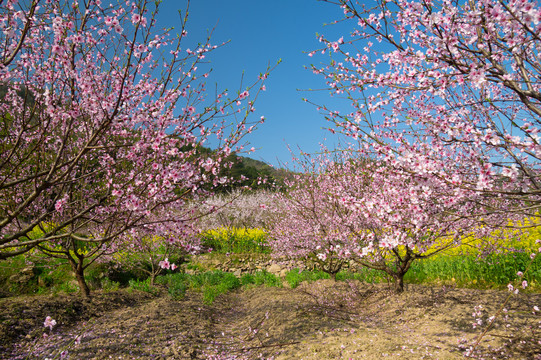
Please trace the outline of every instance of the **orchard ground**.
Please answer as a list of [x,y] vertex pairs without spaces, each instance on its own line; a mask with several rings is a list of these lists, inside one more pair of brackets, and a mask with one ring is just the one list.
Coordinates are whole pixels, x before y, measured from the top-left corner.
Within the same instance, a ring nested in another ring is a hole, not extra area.
[[[63,350],[70,359],[344,359],[462,359],[469,347],[474,344],[486,326],[488,317],[496,314],[510,293],[505,291],[463,289],[446,286],[427,286],[408,284],[405,292],[399,295],[391,294],[387,284],[370,284],[354,281],[346,282],[325,279],[310,283],[304,282],[297,288],[279,287],[247,287],[220,295],[210,306],[203,303],[200,293],[188,292],[184,298],[175,300],[163,291],[156,295],[124,289],[110,292],[95,291],[90,301],[75,295],[46,295],[22,296],[0,299],[0,359],[31,359],[60,358]],[[533,306],[541,304],[541,294],[521,293],[512,296],[506,305],[507,319],[499,317],[494,328],[480,340],[477,358],[496,359],[540,359],[541,347],[539,343],[540,315],[532,312]],[[482,304],[482,325],[474,328],[473,308]],[[48,315],[58,322],[52,330],[45,328],[43,322]]]

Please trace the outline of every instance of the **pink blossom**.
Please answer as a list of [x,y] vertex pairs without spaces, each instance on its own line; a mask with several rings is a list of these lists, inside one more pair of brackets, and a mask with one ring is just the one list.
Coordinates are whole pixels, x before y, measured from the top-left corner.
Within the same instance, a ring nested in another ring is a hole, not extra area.
[[52,319],[50,316],[47,316],[44,322],[44,326],[50,328],[51,331],[56,324],[57,324],[56,320]]
[[[530,205],[540,203],[535,190],[540,169],[538,160],[541,155],[537,133],[538,115],[532,112],[532,103],[539,104],[531,87],[520,87],[522,73],[539,78],[539,67],[533,71],[527,64],[532,61],[538,66],[539,53],[534,46],[524,50],[523,44],[537,44],[541,10],[529,1],[513,2],[510,8],[495,0],[478,3],[457,3],[390,0],[356,8],[355,14],[347,13],[342,23],[350,24],[352,41],[346,43],[342,37],[334,43],[318,37],[325,47],[312,51],[311,55],[332,49],[345,55],[335,54],[330,65],[313,67],[312,71],[325,79],[328,87],[336,90],[347,89],[353,110],[351,115],[339,119],[332,110],[320,108],[332,123],[330,132],[343,134],[352,141],[352,150],[364,157],[380,161],[404,175],[404,183],[418,181],[429,182],[433,188],[447,194],[455,193],[460,200],[448,195],[440,202],[454,211],[462,204],[477,208],[469,214],[471,228],[480,233],[484,222],[495,230],[501,224],[537,215]],[[400,213],[401,207],[407,207],[411,214],[421,214],[426,210],[412,201],[424,202],[407,194],[398,193],[387,197],[387,206],[378,201],[379,215],[388,218],[394,227],[409,214]],[[422,229],[427,220],[420,215],[409,222]],[[355,114],[375,114],[358,118],[359,128],[351,128]],[[490,197],[501,199],[489,205],[482,200]],[[363,204],[365,215],[370,218],[373,211]],[[522,209],[520,214],[509,212],[509,208]],[[406,39],[410,47],[405,47],[398,39]],[[481,34],[478,30],[481,23],[486,31]],[[494,208],[501,212],[500,218],[493,213]],[[393,245],[392,239],[385,239],[387,245]],[[495,118],[504,118],[509,121],[497,122]],[[403,198],[400,203],[393,201],[398,197]],[[495,77],[495,68],[501,69]],[[342,6],[349,2],[339,1]]]
[[59,200],[55,203],[55,210],[60,213],[62,213],[66,204],[67,204],[68,198],[68,194],[65,194],[63,198]]
[[58,45],[59,44],[54,44],[51,49],[52,53],[55,54],[61,54],[63,49],[62,46]]
[[211,171],[215,165],[215,161],[210,158],[207,158],[206,161],[201,164],[203,168],[207,171]]
[[132,14],[131,20],[133,24],[136,24],[140,22],[141,18],[142,17],[138,14],[134,14],[136,13]]
[[159,262],[159,266],[163,269],[170,269],[171,264],[169,263],[168,258],[164,258],[166,259]]
[[245,98],[249,96],[249,92],[246,90],[247,91],[242,91],[244,92],[240,93],[239,98],[239,100],[243,100]]

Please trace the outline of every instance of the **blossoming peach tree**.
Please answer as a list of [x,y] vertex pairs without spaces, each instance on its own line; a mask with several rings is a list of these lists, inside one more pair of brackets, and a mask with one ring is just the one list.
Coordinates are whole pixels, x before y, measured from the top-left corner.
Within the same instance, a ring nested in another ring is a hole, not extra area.
[[329,274],[334,278],[351,256],[358,245],[357,240],[351,234],[360,230],[368,222],[364,221],[359,222],[351,218],[352,213],[348,208],[343,206],[336,196],[334,178],[330,176],[333,166],[319,158],[312,158],[308,156],[299,162],[303,169],[293,178],[285,181],[286,188],[275,194],[276,199],[273,206],[269,209],[272,215],[269,244],[275,256],[299,259],[305,259],[317,265],[319,269]]
[[470,237],[492,236],[491,229],[501,225],[502,217],[494,215],[485,217],[485,226],[480,226],[475,218],[469,216],[479,205],[466,196],[458,194],[446,182],[420,176],[414,177],[400,169],[394,168],[382,161],[354,158],[356,152],[345,155],[340,161],[323,156],[311,160],[319,168],[297,176],[282,199],[282,204],[272,234],[271,245],[278,255],[300,258],[312,258],[320,268],[334,276],[346,262],[355,262],[366,267],[385,272],[393,279],[395,292],[404,291],[404,276],[415,260],[427,258],[459,244]]
[[[82,274],[85,259],[99,254],[131,231],[144,230],[174,237],[192,219],[182,208],[194,196],[204,196],[204,192],[228,180],[217,175],[224,159],[231,151],[242,149],[242,136],[252,131],[258,121],[250,122],[247,118],[254,109],[254,102],[269,69],[256,81],[230,96],[225,90],[211,99],[206,97],[205,78],[210,74],[199,70],[209,52],[218,47],[207,40],[191,49],[185,45],[187,13],[179,15],[178,37],[157,27],[158,2],[145,0],[103,2],[99,0],[73,1],[26,1],[7,0],[0,2],[0,82],[2,86],[0,111],[0,260],[38,248],[52,256],[66,257],[73,266],[84,292],[88,293]],[[216,150],[202,157],[198,149],[209,140]]]
[[[338,39],[319,38],[324,47],[309,54],[326,53],[332,58],[328,64],[311,69],[325,78],[332,95],[349,99],[351,109],[340,112],[323,106],[319,108],[332,124],[330,130],[341,134],[354,143],[360,157],[367,157],[385,165],[384,177],[376,181],[388,188],[379,190],[379,200],[373,204],[379,207],[388,203],[392,214],[402,208],[399,199],[415,202],[409,192],[428,194],[421,209],[430,219],[432,208],[448,203],[445,218],[436,217],[437,221],[459,222],[469,219],[476,221],[475,229],[522,224],[523,218],[538,219],[540,203],[540,163],[541,149],[539,130],[541,122],[540,60],[541,8],[538,2],[485,0],[481,1],[380,1],[328,0],[344,9],[342,22],[351,24],[351,33]],[[364,197],[351,194],[350,206],[368,207]],[[529,226],[537,226],[538,221],[528,221]],[[426,231],[433,232],[432,225]],[[394,229],[401,231],[396,223]]]

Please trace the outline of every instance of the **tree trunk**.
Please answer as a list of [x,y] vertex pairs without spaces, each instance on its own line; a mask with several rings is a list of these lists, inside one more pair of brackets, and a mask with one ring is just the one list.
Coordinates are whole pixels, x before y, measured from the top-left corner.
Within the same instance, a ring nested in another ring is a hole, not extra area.
[[394,248],[393,251],[396,257],[396,265],[397,269],[388,273],[393,276],[394,282],[394,290],[396,294],[404,292],[404,277],[407,272],[411,266],[416,257],[410,247],[406,247],[406,253],[402,258],[398,249]]
[[89,298],[90,298],[90,290],[88,286],[84,277],[83,271],[79,272],[76,273],[76,277],[80,287],[81,293],[84,297]]
[[330,275],[333,280],[336,281],[336,277],[337,273],[341,270],[343,263],[341,260],[335,260],[338,262],[333,262],[331,259],[331,262],[325,266],[322,267],[322,270]]
[[90,298],[90,290],[85,280],[84,275],[84,267],[82,261],[76,262],[75,261],[75,260],[70,258],[69,260],[79,285],[81,294],[82,295],[87,298]]
[[336,277],[337,273],[335,272],[331,272],[333,273],[329,273],[333,282],[336,282]]
[[394,275],[393,273],[394,283],[394,292],[398,294],[403,292],[404,290],[404,277],[405,273],[395,273]]

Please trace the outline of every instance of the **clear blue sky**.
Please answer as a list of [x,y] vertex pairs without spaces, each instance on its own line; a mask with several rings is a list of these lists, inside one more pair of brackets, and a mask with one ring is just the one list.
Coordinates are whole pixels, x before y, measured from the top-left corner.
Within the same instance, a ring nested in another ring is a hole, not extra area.
[[[211,89],[217,83],[219,89],[238,90],[243,72],[246,83],[250,82],[266,69],[268,63],[274,64],[281,58],[282,62],[269,77],[266,86],[267,90],[261,94],[256,103],[255,117],[265,116],[266,120],[247,140],[258,150],[249,156],[274,165],[290,162],[291,158],[287,145],[294,149],[298,147],[307,152],[316,152],[319,148],[319,143],[332,134],[322,128],[329,125],[313,106],[302,101],[303,97],[332,107],[334,101],[326,91],[315,92],[297,91],[297,89],[315,89],[324,87],[323,77],[313,74],[303,66],[328,60],[324,55],[309,57],[306,52],[319,48],[321,44],[317,40],[316,33],[325,34],[328,38],[337,40],[341,35],[347,36],[352,29],[345,29],[343,25],[323,25],[341,18],[342,12],[338,6],[314,0],[191,0],[188,24],[188,39],[195,42],[204,41],[211,29],[215,28],[212,38],[214,45],[230,40],[229,44],[212,52],[208,57],[213,71],[207,82]],[[176,26],[180,28],[177,9],[185,10],[186,0],[165,0],[161,5],[158,27]],[[332,147],[332,139],[325,143]]]

